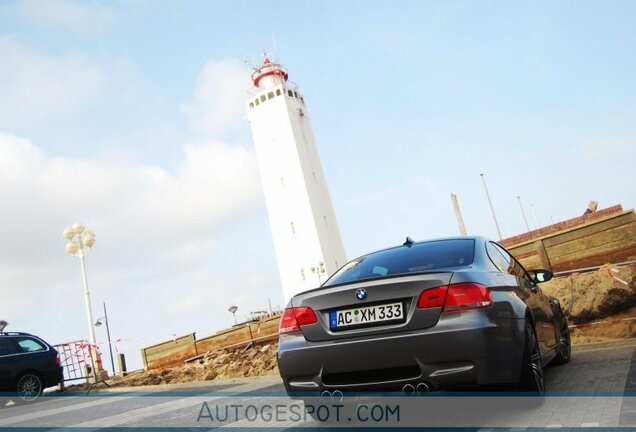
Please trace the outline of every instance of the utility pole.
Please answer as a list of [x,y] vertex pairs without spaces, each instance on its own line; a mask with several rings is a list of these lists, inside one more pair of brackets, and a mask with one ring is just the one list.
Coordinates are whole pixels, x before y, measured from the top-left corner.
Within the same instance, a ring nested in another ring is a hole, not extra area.
[[468,235],[467,234],[464,223],[463,219],[459,206],[457,197],[455,194],[451,193],[451,199],[457,220],[459,226],[460,234],[464,236]]
[[484,174],[483,173],[479,175],[481,176],[484,187],[490,207],[494,221],[495,223],[499,238],[501,241],[503,237],[502,237],[501,233],[496,217],[493,205],[492,204],[486,183],[484,178]]
[[524,221],[525,224],[528,232],[530,231],[530,229],[525,212],[521,201],[520,196],[517,196],[523,217]]

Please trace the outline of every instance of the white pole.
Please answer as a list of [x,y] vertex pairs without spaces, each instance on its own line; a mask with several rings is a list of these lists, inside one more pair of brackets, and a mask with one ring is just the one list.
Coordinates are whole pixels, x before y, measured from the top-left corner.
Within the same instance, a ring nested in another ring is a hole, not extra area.
[[484,177],[484,173],[480,174],[484,187],[494,220],[498,234],[500,241],[503,238],[497,221],[493,205],[492,204],[486,184]]
[[91,305],[90,300],[90,294],[88,288],[86,273],[85,268],[84,255],[84,251],[82,246],[79,251],[79,255],[81,266],[84,289],[85,304],[86,308],[91,342],[93,349],[97,346],[95,333],[93,325],[94,324]]
[[517,196],[521,210],[524,221],[525,224],[528,232],[530,231],[530,229],[526,216],[523,206],[521,201],[520,196]]
[[538,221],[535,209],[533,204],[530,205],[532,211],[535,223],[535,229],[538,229],[539,227]]

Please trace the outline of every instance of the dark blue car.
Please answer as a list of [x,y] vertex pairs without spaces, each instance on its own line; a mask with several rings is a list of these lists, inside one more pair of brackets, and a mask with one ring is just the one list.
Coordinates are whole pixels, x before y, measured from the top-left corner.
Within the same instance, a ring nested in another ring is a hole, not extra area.
[[29,402],[38,398],[45,388],[55,386],[63,381],[63,370],[60,364],[60,358],[57,351],[50,345],[36,336],[26,333],[10,332],[8,333],[0,333],[0,392],[15,398],[19,401]]

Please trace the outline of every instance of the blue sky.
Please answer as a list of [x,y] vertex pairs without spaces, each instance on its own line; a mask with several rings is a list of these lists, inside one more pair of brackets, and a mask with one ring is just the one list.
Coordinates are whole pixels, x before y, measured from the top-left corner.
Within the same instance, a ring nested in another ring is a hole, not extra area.
[[0,2],[0,200],[0,231],[6,247],[0,252],[0,316],[13,324],[8,328],[35,332],[55,343],[88,337],[77,261],[65,255],[61,229],[79,219],[96,232],[97,242],[87,261],[94,310],[107,301],[113,334],[128,341],[120,347],[137,367],[140,346],[194,330],[202,337],[231,323],[228,305],[239,305],[239,315],[283,302],[244,104],[250,86],[248,65],[260,63],[264,49],[283,63],[305,96],[348,258],[376,249],[400,243],[407,234],[416,240],[458,234],[449,196],[457,193],[469,233],[497,237],[479,175],[484,172],[504,237],[525,231],[516,196],[521,196],[532,228],[535,224],[529,206],[533,203],[540,226],[582,214],[589,200],[598,200],[601,208],[620,203],[628,210],[634,207],[636,119],[636,4],[632,2],[547,2],[441,1],[436,2],[308,1],[285,2],[189,1],[74,2],[66,1]]

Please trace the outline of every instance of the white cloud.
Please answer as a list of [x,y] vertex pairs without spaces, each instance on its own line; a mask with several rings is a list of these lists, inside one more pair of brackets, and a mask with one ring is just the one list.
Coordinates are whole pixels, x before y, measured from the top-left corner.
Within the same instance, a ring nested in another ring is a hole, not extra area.
[[216,135],[233,130],[243,124],[245,116],[245,108],[246,90],[250,84],[247,70],[239,61],[232,59],[217,61],[211,61],[206,64],[198,77],[191,102],[180,105],[181,110],[188,118],[194,131],[203,135]]
[[[133,155],[120,149],[132,148],[129,143],[119,142],[113,151],[100,150],[97,155],[81,158],[70,155],[53,155],[31,140],[2,131],[2,114],[10,113],[10,104],[0,101],[0,237],[3,243],[0,252],[0,318],[9,320],[12,329],[32,331],[56,343],[87,337],[79,264],[64,252],[63,228],[79,220],[96,232],[97,242],[87,259],[88,276],[94,311],[98,311],[102,300],[107,301],[113,336],[131,341],[124,347],[132,367],[139,366],[139,347],[166,339],[173,333],[197,332],[202,337],[231,324],[231,316],[227,311],[228,304],[239,304],[242,313],[264,308],[269,297],[275,305],[282,301],[253,150],[212,139],[186,140],[173,133],[168,139],[174,142],[170,155],[175,161],[169,169],[148,162],[137,146]],[[240,66],[235,60],[207,64],[202,73],[190,104],[190,119],[199,132],[216,136],[241,125],[244,120],[242,84],[237,85]],[[25,58],[30,59],[24,66],[25,73],[38,76],[32,69],[41,61],[61,73],[63,62],[24,52],[12,40],[0,39],[0,53],[9,51],[12,65]],[[29,103],[35,104],[39,115],[52,115],[56,104],[23,100],[15,93],[11,95],[15,110],[34,120]],[[85,100],[83,95],[65,102],[67,107],[77,107]],[[0,75],[21,83],[21,76],[0,70]],[[10,85],[0,82],[0,91],[11,90]],[[63,87],[68,83],[58,75],[57,84]],[[205,97],[216,102],[206,104]]]
[[0,36],[0,119],[0,128],[5,129],[34,124],[40,120],[58,117],[75,108],[85,101],[95,98],[99,93],[104,80],[100,71],[79,54],[69,53],[57,57],[46,55],[26,47],[11,38]]
[[[219,142],[204,142],[183,146],[183,162],[174,174],[156,166],[122,164],[114,160],[78,159],[49,155],[28,140],[0,131],[0,236],[3,245],[0,254],[0,317],[19,323],[42,318],[26,316],[21,311],[36,307],[57,309],[61,320],[59,333],[79,334],[83,335],[82,319],[64,315],[68,311],[80,311],[79,268],[65,253],[61,229],[79,219],[96,232],[97,243],[88,260],[90,284],[101,296],[127,294],[131,300],[129,314],[147,315],[152,312],[137,310],[146,303],[160,310],[173,304],[173,298],[180,295],[206,299],[210,308],[215,299],[238,295],[237,287],[249,288],[237,278],[218,286],[217,282],[226,270],[226,257],[242,253],[238,244],[232,252],[219,249],[219,240],[227,227],[240,226],[241,220],[258,209],[260,190],[254,154],[249,150]],[[197,311],[206,310],[195,301],[182,299],[174,313],[180,317],[179,323],[167,323],[166,328],[197,330],[197,324],[187,319],[190,305],[198,305]],[[148,334],[165,333],[160,322],[147,329]],[[37,323],[27,322],[36,331]],[[154,319],[162,321],[161,315],[154,315]],[[69,327],[74,320],[79,324]]]
[[[0,250],[0,259],[11,261],[11,247],[19,247],[21,239],[11,235],[14,226],[19,226],[21,221],[32,219],[43,230],[49,230],[55,243],[62,225],[55,225],[63,220],[70,224],[74,218],[83,217],[88,221],[113,231],[112,236],[122,241],[133,231],[139,242],[148,245],[169,242],[196,240],[201,232],[209,231],[238,215],[249,210],[259,190],[255,159],[252,151],[218,142],[209,142],[185,145],[183,150],[184,160],[175,174],[153,165],[126,165],[110,158],[106,161],[74,159],[47,155],[28,140],[0,132],[0,202],[4,202],[0,228],[7,247]],[[194,246],[183,243],[181,252],[187,255],[199,253]]]
[[76,1],[64,0],[49,1],[45,0],[22,0],[16,4],[16,10],[19,15],[36,24],[52,27],[74,32],[89,33],[100,31],[114,22],[117,17],[116,12],[102,3],[91,3],[86,1],[80,2]]

